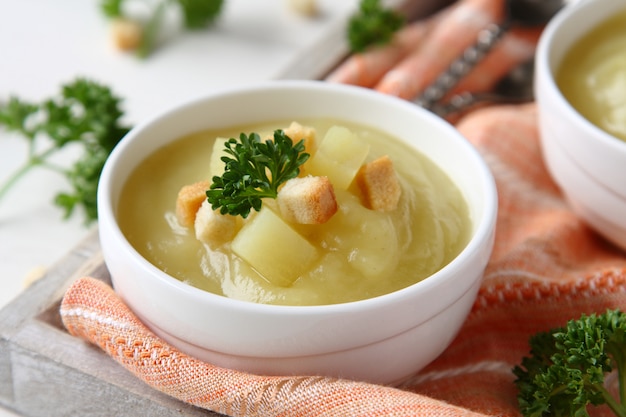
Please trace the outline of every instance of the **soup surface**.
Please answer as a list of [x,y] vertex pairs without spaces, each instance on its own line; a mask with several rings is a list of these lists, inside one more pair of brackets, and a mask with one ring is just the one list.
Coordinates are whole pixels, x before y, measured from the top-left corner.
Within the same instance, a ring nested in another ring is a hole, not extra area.
[[[392,161],[402,191],[396,210],[385,212],[368,209],[361,204],[358,187],[352,184],[345,190],[335,189],[339,209],[330,220],[320,225],[290,225],[314,247],[318,256],[290,285],[278,285],[267,279],[232,251],[230,242],[213,249],[196,239],[193,229],[181,226],[175,213],[177,195],[182,186],[210,178],[208,169],[215,137],[238,137],[241,132],[269,132],[289,126],[292,121],[280,121],[263,125],[243,126],[223,131],[205,131],[185,137],[157,151],[140,164],[131,175],[124,187],[118,208],[119,225],[130,243],[149,261],[167,273],[191,285],[213,293],[251,302],[287,305],[316,305],[342,303],[378,296],[409,286],[436,272],[452,260],[467,244],[471,230],[468,208],[462,194],[445,174],[427,158],[400,141],[383,133],[366,127],[330,120],[297,120],[301,124],[315,128],[317,138],[323,138],[328,129],[337,125],[350,129],[370,150],[365,162],[387,154]],[[291,249],[269,235],[260,249],[273,256],[277,254],[287,260]],[[261,214],[253,212],[244,223]],[[271,200],[261,210],[271,210]]]
[[607,132],[621,139],[626,141],[626,9],[601,24],[574,44],[566,55],[557,72],[557,84],[572,106],[591,122]]

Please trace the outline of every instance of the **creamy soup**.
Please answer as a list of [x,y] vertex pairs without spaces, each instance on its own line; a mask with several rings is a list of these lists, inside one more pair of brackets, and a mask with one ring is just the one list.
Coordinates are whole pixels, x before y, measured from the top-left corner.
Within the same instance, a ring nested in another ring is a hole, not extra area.
[[578,41],[574,45],[568,52],[559,68],[556,76],[557,84],[571,105],[590,121],[602,129],[622,140],[626,140],[626,10],[604,22]]
[[[147,259],[162,270],[188,284],[219,295],[252,302],[285,305],[317,305],[341,303],[374,297],[401,289],[422,280],[448,264],[467,244],[471,230],[468,208],[462,194],[445,174],[426,157],[386,134],[366,127],[330,120],[297,120],[302,124],[315,128],[317,137],[322,138],[331,126],[340,125],[349,129],[370,148],[367,161],[387,154],[392,161],[402,190],[397,209],[385,212],[365,208],[361,202],[358,188],[353,183],[345,190],[335,190],[339,208],[335,215],[325,224],[291,226],[314,247],[317,254],[315,260],[288,285],[277,285],[234,254],[229,243],[213,248],[197,240],[192,229],[181,226],[175,213],[177,195],[182,186],[210,178],[207,172],[215,137],[238,137],[241,132],[269,132],[289,125],[290,121],[280,121],[263,125],[243,126],[223,131],[205,131],[182,138],[152,154],[133,172],[123,190],[118,210],[119,225],[130,243]],[[290,248],[269,236],[259,250],[272,250],[271,255],[279,254],[284,259],[291,259]],[[273,205],[269,202],[260,210],[270,210]],[[244,223],[261,214],[253,212]]]

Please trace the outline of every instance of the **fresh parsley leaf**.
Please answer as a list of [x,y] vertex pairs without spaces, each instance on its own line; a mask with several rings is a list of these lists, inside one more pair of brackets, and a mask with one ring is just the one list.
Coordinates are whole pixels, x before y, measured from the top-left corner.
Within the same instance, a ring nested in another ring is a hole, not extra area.
[[362,52],[370,46],[376,44],[380,45],[389,43],[392,39],[394,35],[405,23],[405,18],[400,14],[392,10],[382,7],[380,0],[361,0],[359,10],[359,12],[351,17],[348,23],[347,34],[350,48],[353,53]]
[[141,41],[137,50],[137,55],[143,58],[147,57],[156,47],[157,40],[165,12],[165,3],[160,2],[154,10],[149,19],[145,24],[143,28],[143,36],[141,37]]
[[102,0],[100,7],[105,16],[109,18],[117,18],[122,16],[122,4],[124,0]]
[[221,158],[225,165],[225,170],[222,176],[214,176],[210,188],[206,193],[208,201],[214,210],[220,209],[221,214],[239,215],[246,219],[252,209],[259,211],[261,207],[263,198],[277,198],[279,186],[290,179],[297,177],[300,171],[299,167],[307,161],[310,155],[304,152],[304,140],[300,141],[294,145],[291,139],[281,129],[274,131],[273,138],[263,142],[257,133],[252,133],[248,135],[241,133],[238,141],[231,137],[225,144],[225,152],[229,155]]
[[[177,9],[182,17],[182,25],[187,29],[201,29],[212,23],[221,13],[223,6],[224,0],[160,0],[149,3],[130,0],[101,0],[100,8],[105,17],[122,21],[132,22],[133,28],[140,32],[139,42],[135,42],[127,49],[136,49],[137,55],[141,57],[147,57],[156,48],[164,17],[168,9]],[[131,3],[140,3],[145,12],[141,17],[130,16],[125,11],[133,8],[125,6]],[[113,31],[114,35],[120,36],[118,32]]]
[[[578,320],[570,320],[565,327],[538,333],[530,338],[530,356],[523,358],[521,366],[517,366],[512,370],[517,377],[515,382],[519,391],[518,400],[523,416],[588,416],[587,406],[606,404],[616,416],[626,416],[626,314],[618,310],[610,310],[600,315],[582,315]],[[604,385],[605,377],[615,369],[617,373],[617,380],[619,384],[619,400],[614,398]]]
[[196,29],[205,27],[216,19],[222,10],[223,0],[178,0],[183,12],[185,25],[188,29]]
[[0,125],[4,125],[7,130],[16,132],[21,134],[30,141],[33,141],[37,131],[37,126],[27,122],[29,122],[32,116],[33,116],[38,112],[39,106],[35,104],[23,101],[15,97],[11,97],[5,105],[0,105]]
[[[26,173],[37,167],[50,169],[66,177],[72,190],[59,193],[55,199],[55,203],[64,209],[66,217],[71,215],[77,205],[85,208],[86,222],[89,223],[97,218],[97,206],[96,201],[97,187],[101,171],[108,156],[119,141],[130,129],[120,123],[123,113],[120,107],[121,100],[107,87],[96,82],[80,78],[63,86],[59,95],[37,104],[26,102],[14,97],[10,98],[6,105],[0,105],[0,126],[7,131],[19,134],[27,140],[29,149],[26,161],[0,187],[0,201]],[[71,168],[55,166],[49,162],[52,155],[64,148],[69,144],[76,144],[82,147],[83,153]]]

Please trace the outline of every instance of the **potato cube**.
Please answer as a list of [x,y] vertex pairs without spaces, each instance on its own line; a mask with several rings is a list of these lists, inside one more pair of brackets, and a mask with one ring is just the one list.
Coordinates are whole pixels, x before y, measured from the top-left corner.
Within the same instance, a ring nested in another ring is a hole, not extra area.
[[364,277],[370,279],[376,279],[390,273],[394,270],[400,259],[399,240],[396,227],[388,214],[368,209],[362,205],[358,197],[353,195],[348,191],[338,191],[337,196],[340,208],[336,215],[325,225],[319,226],[321,231],[320,239],[332,252],[341,253],[349,253],[347,260],[350,267]]
[[305,168],[308,174],[319,176],[327,176],[335,188],[342,189],[347,189],[352,182],[361,165],[362,165],[369,152],[369,145],[364,143],[359,140],[358,136],[345,127],[333,126],[328,131],[319,145],[317,151],[310,159],[307,163]]
[[264,207],[254,218],[247,222],[235,237],[232,244],[232,249],[235,254],[243,259],[267,280],[272,283],[279,286],[289,286],[317,259],[318,255],[316,248],[271,210]]
[[213,179],[213,176],[222,176],[225,169],[225,165],[221,158],[228,155],[225,151],[225,144],[228,140],[227,138],[217,137],[215,141],[212,151],[211,156],[209,167],[209,178]]
[[[366,277],[376,277],[387,271],[393,270],[399,261],[398,248],[398,240],[396,230],[391,220],[387,217],[376,211],[369,211],[370,215],[362,223],[358,231],[351,236],[346,242],[346,244],[353,243],[355,249],[351,254],[349,261],[350,265]],[[379,216],[372,216],[375,212]]]

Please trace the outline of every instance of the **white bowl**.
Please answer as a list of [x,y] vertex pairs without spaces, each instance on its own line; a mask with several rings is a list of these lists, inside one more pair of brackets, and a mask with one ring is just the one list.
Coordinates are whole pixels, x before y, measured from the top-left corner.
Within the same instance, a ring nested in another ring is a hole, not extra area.
[[568,154],[557,141],[544,141],[543,150],[547,167],[558,184],[575,212],[592,227],[618,246],[626,249],[626,199],[619,196],[603,185],[595,181],[581,165],[571,159]]
[[[497,207],[496,189],[491,173],[478,153],[453,127],[434,115],[405,101],[360,88],[312,81],[280,81],[217,93],[179,106],[136,127],[125,137],[108,159],[100,181],[98,200],[100,237],[104,257],[116,291],[141,320],[165,340],[187,353],[220,366],[262,374],[312,374],[351,378],[379,383],[396,383],[413,374],[437,357],[451,342],[472,306],[492,249]],[[122,187],[132,170],[150,153],[185,134],[201,130],[277,120],[328,117],[376,127],[406,141],[436,162],[459,187],[468,203],[472,224],[471,240],[463,251],[449,264],[433,275],[407,288],[376,298],[342,304],[304,307],[264,305],[234,300],[192,287],[162,272],[139,255],[122,234],[116,220],[116,210]]]
[[[555,81],[555,74],[566,53],[583,36],[602,22],[620,11],[626,10],[626,2],[613,0],[583,0],[563,8],[547,26],[540,39],[536,54],[535,94],[538,110],[540,136],[544,154],[549,171],[566,196],[573,204],[574,211],[599,232],[626,250],[626,230],[624,226],[624,202],[626,198],[626,142],[611,135],[593,124],[576,111],[562,94]],[[579,179],[579,187],[569,178],[570,173]]]

